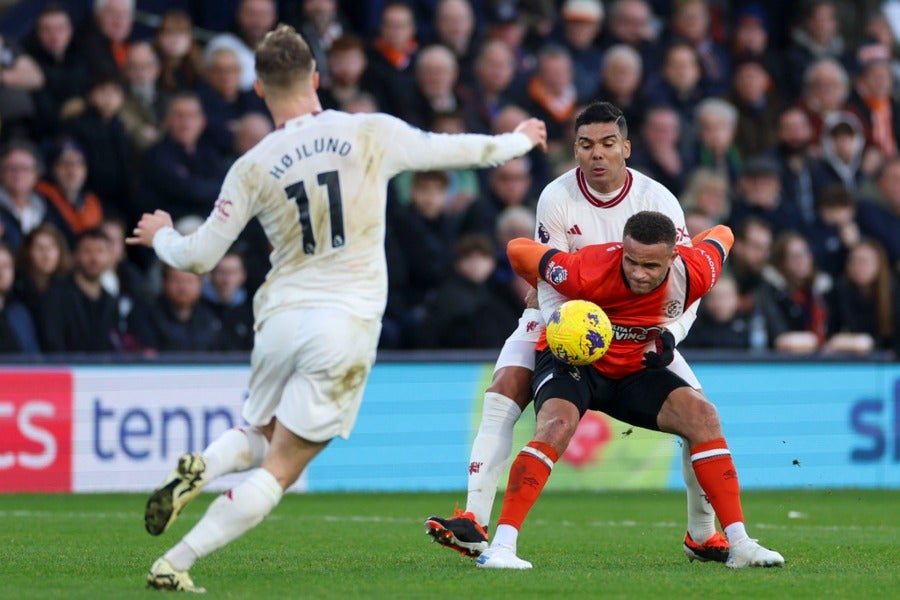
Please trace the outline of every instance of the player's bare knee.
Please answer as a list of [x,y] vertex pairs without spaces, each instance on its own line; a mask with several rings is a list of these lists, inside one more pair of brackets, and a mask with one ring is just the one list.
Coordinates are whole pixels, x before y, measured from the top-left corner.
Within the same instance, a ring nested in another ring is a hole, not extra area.
[[535,439],[551,445],[560,455],[564,452],[577,428],[580,418],[577,409],[571,412],[554,411],[550,414],[544,416],[544,418],[540,418],[536,428]]

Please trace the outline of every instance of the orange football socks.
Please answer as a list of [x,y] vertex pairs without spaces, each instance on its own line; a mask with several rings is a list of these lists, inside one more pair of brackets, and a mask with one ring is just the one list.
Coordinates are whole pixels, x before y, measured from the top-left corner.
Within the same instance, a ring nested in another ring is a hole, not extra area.
[[536,501],[548,479],[555,463],[558,459],[557,452],[548,444],[538,441],[530,441],[520,452],[512,464],[502,509],[498,524],[504,524],[509,525],[519,530],[529,511]]

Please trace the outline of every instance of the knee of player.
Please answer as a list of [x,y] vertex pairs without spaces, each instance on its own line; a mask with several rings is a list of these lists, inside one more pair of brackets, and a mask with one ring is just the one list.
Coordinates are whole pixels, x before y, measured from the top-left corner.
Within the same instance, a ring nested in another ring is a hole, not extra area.
[[555,413],[542,419],[539,416],[535,439],[549,444],[555,448],[560,454],[565,450],[577,427],[580,419],[577,410],[572,414],[565,414]]

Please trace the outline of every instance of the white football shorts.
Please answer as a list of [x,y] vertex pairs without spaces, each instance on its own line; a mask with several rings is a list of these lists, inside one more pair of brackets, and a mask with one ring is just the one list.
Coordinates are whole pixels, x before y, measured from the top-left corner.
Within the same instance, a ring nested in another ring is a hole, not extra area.
[[274,415],[290,431],[309,441],[323,442],[339,436],[347,439],[355,423],[367,379],[375,360],[381,325],[380,320],[366,320],[341,310],[330,308],[303,308],[280,311],[270,316],[256,334],[251,359],[251,373],[248,398],[243,409],[243,417],[251,424],[259,426],[269,423]]
[[495,364],[494,373],[502,368],[513,366],[523,367],[533,371],[535,366],[535,345],[545,328],[544,322],[539,309],[526,308],[519,320],[517,327],[511,335],[506,339]]
[[694,389],[701,389],[701,385],[698,379],[684,358],[676,348],[674,355],[674,360],[666,367],[671,371],[683,379]]

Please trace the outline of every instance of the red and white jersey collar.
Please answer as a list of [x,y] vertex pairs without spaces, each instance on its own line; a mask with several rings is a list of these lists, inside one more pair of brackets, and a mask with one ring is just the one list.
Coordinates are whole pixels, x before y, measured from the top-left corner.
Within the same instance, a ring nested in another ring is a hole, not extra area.
[[626,169],[626,178],[623,187],[609,199],[604,199],[596,194],[588,185],[584,174],[579,166],[576,170],[576,179],[579,189],[586,200],[593,205],[600,208],[610,208],[616,206],[626,197],[630,190],[633,183],[633,176],[630,170]]

